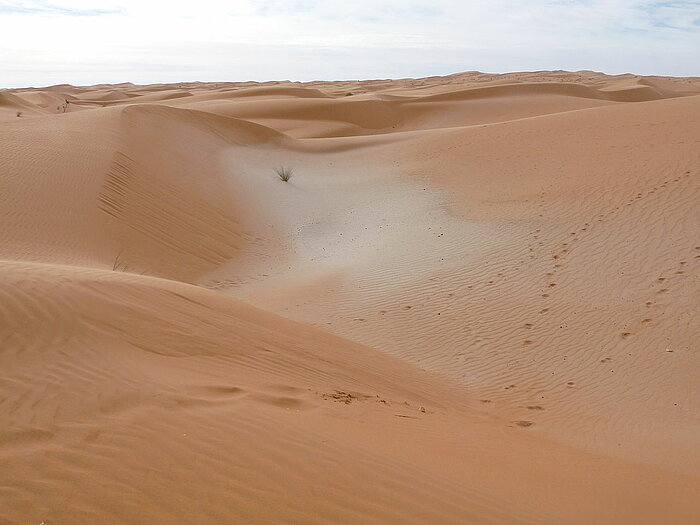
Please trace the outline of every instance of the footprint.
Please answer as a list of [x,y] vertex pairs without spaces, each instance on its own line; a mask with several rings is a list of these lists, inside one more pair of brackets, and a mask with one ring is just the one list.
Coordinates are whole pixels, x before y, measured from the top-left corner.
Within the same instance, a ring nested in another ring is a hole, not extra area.
[[265,394],[256,394],[251,396],[252,398],[261,403],[278,408],[300,410],[313,408],[314,405],[298,398],[285,396],[273,396]]
[[217,385],[207,385],[205,386],[196,386],[187,388],[188,392],[209,398],[221,399],[224,398],[232,398],[239,397],[247,393],[244,389],[235,386]]
[[354,392],[349,392],[338,390],[336,390],[332,393],[324,393],[320,395],[324,399],[345,404],[351,404],[352,402],[366,399],[370,397],[360,393]]
[[273,384],[266,387],[265,391],[269,393],[271,392],[277,394],[284,394],[288,396],[295,395],[299,395],[304,393],[304,390],[300,388],[288,385],[280,384]]

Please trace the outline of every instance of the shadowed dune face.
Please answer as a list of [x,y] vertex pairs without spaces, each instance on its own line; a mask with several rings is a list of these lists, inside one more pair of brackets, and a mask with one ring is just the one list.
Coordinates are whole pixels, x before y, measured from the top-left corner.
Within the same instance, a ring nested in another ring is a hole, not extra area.
[[[700,113],[700,80],[558,72],[490,74],[471,72],[444,77],[379,81],[70,86],[0,91],[0,506],[1,523],[458,523],[696,523],[700,490],[698,316]],[[274,171],[281,167],[294,169],[286,183]]]

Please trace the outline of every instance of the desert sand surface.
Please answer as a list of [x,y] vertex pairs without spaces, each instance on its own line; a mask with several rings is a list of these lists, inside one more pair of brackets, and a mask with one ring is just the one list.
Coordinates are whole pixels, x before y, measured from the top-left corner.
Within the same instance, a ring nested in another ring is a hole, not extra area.
[[[419,79],[323,82],[132,84],[0,89],[0,524],[442,523],[449,524],[699,524],[700,515],[700,79],[551,71],[499,75],[473,72]],[[282,166],[293,169],[291,180],[282,182],[274,170]]]

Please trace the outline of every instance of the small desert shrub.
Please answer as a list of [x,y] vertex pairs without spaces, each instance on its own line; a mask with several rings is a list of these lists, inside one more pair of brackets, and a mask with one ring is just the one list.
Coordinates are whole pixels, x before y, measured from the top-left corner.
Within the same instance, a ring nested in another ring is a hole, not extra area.
[[117,255],[113,264],[113,271],[120,271],[124,272],[127,270],[128,266],[125,262],[121,260],[122,251],[120,251]]
[[282,166],[275,168],[275,172],[281,180],[286,182],[290,180],[293,174],[293,169]]
[[22,117],[22,112],[20,111],[19,110],[16,114],[17,117]]

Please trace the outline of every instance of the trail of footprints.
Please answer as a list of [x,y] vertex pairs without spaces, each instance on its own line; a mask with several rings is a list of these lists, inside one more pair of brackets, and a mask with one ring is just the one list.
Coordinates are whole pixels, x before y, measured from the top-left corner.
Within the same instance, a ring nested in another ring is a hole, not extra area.
[[[557,287],[556,276],[565,266],[565,257],[570,254],[576,243],[592,227],[591,222],[602,222],[620,213],[624,206],[631,206],[642,199],[662,190],[673,183],[677,183],[690,176],[690,171],[685,171],[682,175],[669,179],[645,192],[639,192],[622,205],[618,205],[609,211],[598,215],[594,221],[584,223],[580,227],[569,232],[569,238],[564,242],[559,243],[553,253],[549,252],[553,263],[550,270],[544,274],[545,282],[540,293],[540,298],[545,301],[545,306],[538,310],[540,315],[550,314],[550,308],[546,306],[546,302]],[[651,284],[654,288],[654,295],[644,302],[645,309],[651,309],[655,305],[654,296],[670,292],[670,282],[674,276],[684,275],[688,264],[688,260],[681,260],[668,278],[665,274],[659,277]],[[530,232],[533,241],[527,246],[527,257],[533,259],[543,256],[547,250],[540,238],[541,228]],[[538,216],[543,218],[545,211],[545,191],[539,193]],[[653,323],[653,318],[648,316],[639,320],[640,328]],[[511,421],[518,426],[527,427],[533,425],[533,421]],[[541,405],[529,405],[518,407],[530,410],[545,410]],[[696,246],[691,257],[696,260],[700,259],[700,246]],[[535,323],[527,322],[522,325],[523,330],[531,330],[535,327]],[[624,331],[620,335],[624,340],[635,335],[632,331]],[[532,345],[536,343],[533,339],[527,338],[522,341],[523,345]],[[612,362],[612,358],[606,356],[599,361],[604,364]],[[572,388],[576,387],[575,381],[567,381],[566,388]],[[512,384],[504,387],[506,391],[514,389],[516,385]],[[477,285],[492,284],[493,280],[477,283]],[[493,403],[488,399],[482,399],[481,403]],[[502,272],[496,276],[503,276]]]
[[[591,226],[590,222],[586,222],[578,229],[569,233],[571,240],[560,244],[558,249],[551,257],[555,261],[550,272],[546,272],[545,277],[548,282],[539,296],[544,299],[548,299],[557,284],[554,279],[556,273],[564,267],[564,259],[571,251],[573,243],[578,241],[583,233],[589,230]],[[690,171],[686,170],[683,174],[667,180],[645,192],[639,192],[625,203],[627,207],[648,196],[654,194],[672,183],[677,183],[691,175]],[[606,213],[598,215],[595,222],[602,222],[610,217],[620,213],[621,206],[617,206]],[[675,270],[674,275],[681,275],[685,273],[684,267],[689,263],[686,261],[679,261],[679,267]],[[533,238],[540,247],[543,243],[538,241],[540,229],[532,231]],[[663,294],[669,291],[669,287],[658,287],[654,293]],[[540,195],[539,209],[544,212],[544,191]],[[662,284],[667,282],[670,278],[662,276],[653,284]],[[632,332],[625,331],[621,333],[621,337],[626,338],[633,336]],[[641,320],[642,326],[651,323],[652,319],[648,317]],[[654,301],[649,300],[644,303],[647,308],[654,306]],[[540,309],[539,314],[545,314],[551,310],[547,307]],[[533,323],[527,323],[523,326],[527,329],[533,329]],[[533,340],[525,339],[523,344],[533,344]],[[695,254],[696,259],[700,258],[700,254]],[[528,251],[533,252],[532,244]],[[696,251],[700,250],[700,247],[695,247]],[[531,254],[530,259],[536,256]]]
[[[627,201],[583,223],[580,227],[570,230],[564,241],[547,247],[541,239],[541,228],[529,232],[531,240],[524,253],[513,262],[499,269],[499,271],[481,279],[464,285],[465,289],[472,293],[506,280],[518,271],[526,259],[551,258],[551,267],[544,275],[545,281],[538,295],[545,302],[538,310],[538,315],[551,315],[552,311],[548,303],[558,286],[556,275],[566,267],[566,257],[571,254],[577,243],[598,223],[604,222],[622,212],[624,207],[633,205],[643,199],[663,190],[672,184],[680,182],[691,175],[689,170],[684,173],[661,183],[644,192],[639,192]],[[655,286],[654,295],[643,304],[646,309],[653,309],[655,296],[669,292],[669,283],[672,277],[659,276],[653,284]],[[542,190],[538,195],[538,217],[544,217],[546,213],[546,191]],[[684,275],[688,261],[683,259],[671,275]],[[640,320],[641,327],[652,324],[654,320],[650,315]],[[523,330],[531,330],[537,326],[534,322],[527,322],[522,325]],[[527,346],[536,344],[535,338],[524,338],[521,343]],[[631,331],[620,332],[620,337],[625,339],[633,337],[635,333]],[[527,405],[527,410],[544,410],[540,405]],[[696,246],[694,256],[695,261],[700,259],[700,246]],[[459,299],[459,294],[447,293],[446,297],[452,300]],[[533,422],[512,422],[520,426],[530,426]],[[605,357],[600,359],[600,363],[609,363],[613,358]],[[575,382],[567,381],[566,388],[575,388]],[[401,309],[410,310],[414,305],[403,305]],[[380,315],[387,315],[388,309],[379,310]],[[503,387],[507,390],[515,389],[517,385]],[[489,403],[492,401],[484,398],[483,403]],[[430,281],[440,280],[436,278]]]
[[420,414],[434,414],[435,410],[427,409],[423,406],[407,400],[401,401],[392,400],[379,395],[371,395],[351,390],[314,391],[310,388],[305,389],[288,385],[269,385],[261,389],[250,389],[237,386],[225,385],[190,386],[186,392],[179,391],[171,394],[171,400],[176,407],[185,409],[193,407],[208,406],[236,403],[247,399],[256,403],[274,408],[299,412],[315,409],[319,406],[318,400],[345,405],[349,405],[357,403],[375,403],[391,409],[396,417],[419,419]]

